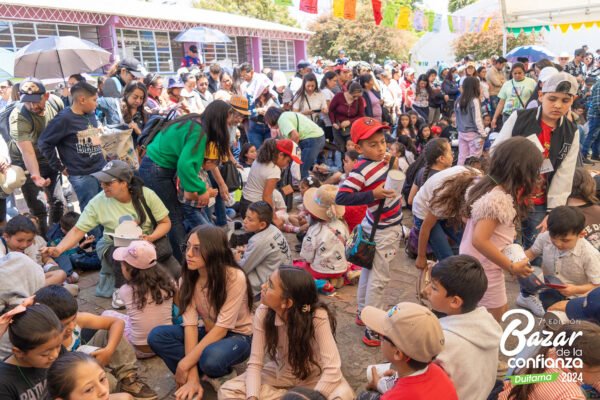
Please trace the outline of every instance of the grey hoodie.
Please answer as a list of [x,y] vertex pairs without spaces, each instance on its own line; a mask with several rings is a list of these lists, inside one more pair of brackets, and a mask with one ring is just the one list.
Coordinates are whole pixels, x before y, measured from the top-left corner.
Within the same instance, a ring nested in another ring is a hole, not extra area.
[[502,334],[502,328],[484,307],[479,307],[469,313],[444,317],[440,319],[445,338],[444,350],[438,356],[435,361],[449,376],[453,382],[460,400],[479,400],[487,398],[495,383],[497,372],[499,347]]

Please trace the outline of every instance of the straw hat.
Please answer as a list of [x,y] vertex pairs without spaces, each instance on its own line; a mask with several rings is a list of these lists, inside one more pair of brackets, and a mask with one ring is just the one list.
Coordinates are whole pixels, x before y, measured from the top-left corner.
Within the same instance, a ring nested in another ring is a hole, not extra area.
[[15,165],[11,165],[6,171],[4,175],[0,174],[0,182],[2,191],[7,194],[11,194],[16,189],[22,187],[26,180],[26,175],[24,171],[21,167]]
[[345,212],[345,207],[340,205],[335,205],[335,200],[338,190],[338,186],[327,184],[317,188],[311,188],[306,191],[303,197],[303,202],[305,207],[311,214],[320,219],[326,221],[331,221],[332,219],[341,218]]

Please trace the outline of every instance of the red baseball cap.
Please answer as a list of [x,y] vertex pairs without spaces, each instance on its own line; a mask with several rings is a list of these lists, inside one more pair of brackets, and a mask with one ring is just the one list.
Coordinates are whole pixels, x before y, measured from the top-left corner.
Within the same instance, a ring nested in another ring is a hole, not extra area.
[[440,135],[442,132],[442,128],[440,126],[434,125],[431,128],[431,133],[434,135]]
[[294,152],[294,143],[292,140],[288,139],[280,139],[282,140],[277,140],[276,145],[277,149],[281,152],[291,157],[293,161],[299,164],[303,164],[302,163],[301,159],[296,156]]
[[342,64],[334,67],[334,70],[337,71],[348,71],[352,70],[347,66],[348,65]]
[[354,121],[351,128],[351,136],[352,142],[358,144],[360,140],[364,140],[369,138],[374,134],[384,129],[389,129],[389,126],[384,125],[380,122],[370,117],[363,117]]

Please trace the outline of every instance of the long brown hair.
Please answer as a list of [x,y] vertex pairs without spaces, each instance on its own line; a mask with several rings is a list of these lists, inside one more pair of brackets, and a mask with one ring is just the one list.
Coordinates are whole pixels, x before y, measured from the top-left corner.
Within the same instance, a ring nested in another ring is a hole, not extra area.
[[[190,235],[196,235],[199,241],[200,253],[206,264],[205,268],[208,274],[207,287],[207,296],[211,307],[214,311],[216,315],[218,315],[227,298],[227,290],[228,268],[232,268],[241,270],[228,246],[227,236],[222,228],[210,225],[201,225],[191,230]],[[182,282],[179,296],[180,304],[180,314],[183,314],[192,303],[192,301],[199,277],[199,270],[191,270],[187,268],[187,262],[184,262],[184,266],[182,274]],[[250,311],[253,303],[253,295],[251,286],[246,275],[247,297],[247,305]]]
[[133,296],[133,303],[138,310],[143,310],[148,302],[148,294],[151,301],[157,304],[161,304],[166,300],[174,298],[176,291],[176,286],[170,275],[159,265],[144,270],[133,267],[125,262],[126,266],[131,278],[127,283],[132,287]]
[[[148,97],[148,94],[146,85],[140,82],[134,80],[127,84],[124,89],[122,98],[121,103],[121,110],[123,117],[123,121],[126,123],[131,123],[136,113],[140,113],[144,124],[146,123],[147,119],[147,114],[144,108]],[[130,112],[130,108],[127,102],[128,97],[132,95],[135,90],[140,89],[143,94],[143,100],[140,106],[132,113]],[[143,128],[141,125],[139,129]]]
[[[282,286],[284,299],[291,299],[294,305],[286,311],[286,319],[288,342],[288,361],[296,378],[303,380],[307,379],[311,373],[311,366],[317,366],[321,375],[322,369],[317,363],[311,342],[315,340],[315,328],[314,321],[316,309],[322,308],[327,312],[332,333],[335,337],[336,323],[335,317],[326,305],[320,301],[313,278],[307,271],[289,266],[281,266],[278,270]],[[278,333],[275,324],[275,311],[270,308],[264,321],[266,352],[272,360],[277,360]]]
[[470,217],[471,206],[477,200],[497,186],[501,186],[512,197],[516,207],[518,220],[525,217],[530,205],[528,199],[535,189],[539,181],[539,173],[543,160],[542,154],[531,141],[523,137],[513,137],[499,144],[494,150],[491,159],[488,173],[475,184],[469,192],[465,207],[465,217]]
[[462,225],[462,218],[470,218],[472,205],[480,198],[497,186],[501,186],[512,197],[517,209],[517,219],[523,218],[526,214],[529,206],[528,198],[534,190],[538,180],[539,172],[543,159],[541,154],[532,142],[525,138],[519,137],[509,138],[495,149],[491,159],[488,174],[482,177],[473,185],[478,175],[474,170],[466,171],[446,180],[442,186],[434,191],[430,207],[439,215],[449,219],[452,225],[457,226]]
[[586,201],[586,203],[594,204],[598,204],[598,199],[596,196],[596,183],[594,179],[586,169],[582,168],[577,168],[574,175],[571,194],[570,193],[570,197]]

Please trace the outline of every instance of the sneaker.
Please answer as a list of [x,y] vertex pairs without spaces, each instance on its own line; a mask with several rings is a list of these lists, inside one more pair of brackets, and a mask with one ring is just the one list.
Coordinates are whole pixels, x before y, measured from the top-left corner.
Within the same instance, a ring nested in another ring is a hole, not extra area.
[[600,161],[600,156],[596,156],[592,155],[591,158],[592,161]]
[[206,382],[210,385],[211,385],[215,392],[218,393],[220,389],[221,386],[226,382],[238,376],[236,370],[232,369],[232,372],[224,376],[217,378],[211,378],[205,375],[201,379]]
[[593,165],[595,163],[588,158],[586,157],[582,159],[583,164],[589,165]]
[[330,279],[330,283],[332,284],[335,289],[339,289],[343,287],[344,285],[344,281],[343,277],[340,277],[336,278]]
[[68,278],[67,276],[67,281],[69,284],[73,284],[78,283],[79,279],[79,276],[74,270],[71,275]]
[[364,322],[362,320],[360,316],[360,311],[357,311],[355,319],[355,324],[359,326],[366,326]]
[[378,333],[375,332],[367,328],[363,337],[362,340],[364,344],[370,347],[376,347],[381,346],[381,339]]
[[537,317],[543,317],[545,313],[544,309],[541,302],[537,296],[531,295],[526,297],[522,295],[524,294],[519,294],[519,295],[516,301],[516,304],[521,307],[529,310]]
[[120,300],[119,294],[119,290],[117,289],[113,292],[112,299],[112,308],[116,310],[120,310],[125,309],[125,304],[121,298]]
[[120,391],[130,394],[134,399],[145,400],[154,400],[158,399],[157,393],[154,391],[135,374],[123,379],[120,383]]

